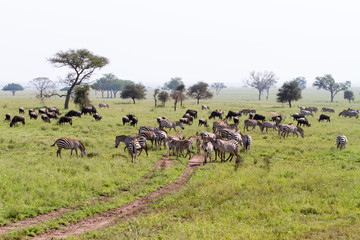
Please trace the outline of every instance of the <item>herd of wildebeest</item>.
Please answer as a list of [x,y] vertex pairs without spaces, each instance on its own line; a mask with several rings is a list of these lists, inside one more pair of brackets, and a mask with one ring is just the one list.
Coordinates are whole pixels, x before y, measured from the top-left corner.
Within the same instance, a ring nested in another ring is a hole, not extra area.
[[[198,112],[189,108],[179,121],[172,121],[163,116],[156,119],[158,126],[140,126],[138,136],[118,135],[115,139],[115,148],[119,146],[120,142],[124,142],[125,146],[124,150],[127,148],[133,163],[143,150],[148,154],[147,140],[153,145],[168,148],[169,154],[191,158],[191,149],[193,149],[193,142],[196,142],[197,149],[197,153],[204,152],[204,165],[208,158],[211,162],[211,154],[215,151],[215,161],[219,157],[221,162],[231,160],[235,155],[237,163],[240,159],[239,154],[240,149],[244,149],[244,151],[249,151],[252,141],[250,134],[243,134],[239,128],[239,117],[244,116],[249,117],[244,120],[244,125],[243,132],[248,131],[251,126],[253,131],[257,125],[262,132],[266,129],[267,133],[269,128],[278,131],[278,136],[285,138],[291,134],[304,138],[304,131],[302,126],[311,126],[307,118],[309,116],[313,116],[319,110],[315,107],[300,107],[300,112],[290,115],[297,124],[296,126],[292,123],[287,124],[283,123],[284,117],[281,115],[272,116],[268,121],[264,115],[257,114],[255,109],[245,109],[238,111],[229,110],[226,116],[224,111],[218,109],[211,112],[208,118],[200,118],[197,125],[208,127],[208,119],[214,119],[213,123],[212,132],[203,131],[191,137],[182,137],[181,130],[176,133],[176,126],[184,130],[184,125],[191,125],[198,116]],[[70,110],[63,117],[57,107],[46,107],[38,109],[37,113],[35,109],[28,109],[30,119],[37,119],[39,115],[44,122],[51,123],[51,119],[55,119],[59,125],[67,123],[72,124],[72,118],[75,117],[81,118],[82,115],[91,115],[96,121],[100,121],[102,118],[92,104],[88,106],[83,107],[81,111]],[[79,148],[82,156],[86,156],[86,150],[84,144],[79,140],[68,138],[58,138],[52,146],[57,145],[58,147],[57,156],[61,156],[61,149],[71,149],[71,154]],[[19,123],[25,124],[25,108],[19,107],[19,115],[12,117],[8,112],[5,117],[5,121],[10,121],[10,127],[14,127]],[[138,118],[133,114],[129,114],[122,117],[123,126],[128,123],[134,127],[138,124]],[[325,113],[335,113],[334,109],[322,107],[318,122],[325,121],[330,122],[330,116]],[[359,110],[355,109],[345,109],[338,114],[339,116],[359,118]],[[337,148],[344,149],[348,139],[343,135],[339,135],[336,139]],[[109,108],[109,104],[100,103],[98,108]],[[210,110],[209,106],[203,105],[202,110]],[[170,130],[174,129],[176,135],[169,135]],[[224,157],[227,152],[229,154],[228,158]]]

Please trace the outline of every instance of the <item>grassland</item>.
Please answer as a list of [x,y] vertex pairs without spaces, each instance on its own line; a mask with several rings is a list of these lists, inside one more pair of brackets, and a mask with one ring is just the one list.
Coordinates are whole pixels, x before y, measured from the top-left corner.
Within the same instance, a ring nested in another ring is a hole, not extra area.
[[[341,118],[331,113],[331,123],[319,123],[310,116],[311,128],[305,128],[305,138],[280,139],[275,132],[261,133],[258,128],[250,134],[254,140],[250,154],[241,153],[243,161],[238,170],[234,172],[234,163],[212,163],[198,169],[185,188],[174,194],[160,198],[144,213],[137,217],[120,221],[115,225],[99,231],[91,232],[79,238],[108,239],[134,238],[147,239],[244,239],[325,239],[329,238],[360,239],[360,161],[358,145],[360,141],[359,119]],[[201,103],[226,111],[253,107],[260,113],[270,117],[274,113],[281,113],[287,116],[285,122],[291,122],[290,113],[297,112],[300,105],[335,108],[336,112],[349,107],[358,108],[359,102],[349,104],[340,93],[331,104],[328,92],[308,89],[303,92],[303,99],[293,104],[293,108],[275,102],[275,89],[270,94],[269,100],[257,101],[257,92],[251,89],[223,89],[220,95],[196,105],[194,100],[186,100],[183,107],[174,112],[170,101],[165,107],[155,107],[149,91],[148,99],[132,104],[130,100],[114,99],[100,99],[98,94],[91,96],[95,105],[101,102],[109,103],[111,109],[98,109],[104,120],[97,122],[88,116],[73,120],[73,126],[59,126],[54,122],[48,124],[26,118],[26,125],[11,129],[6,121],[1,124],[0,149],[0,224],[33,216],[66,206],[73,206],[71,211],[61,218],[9,234],[4,238],[21,238],[37,234],[118,206],[137,198],[177,178],[186,165],[186,159],[174,159],[174,166],[168,170],[156,172],[146,179],[141,178],[166,151],[151,149],[147,158],[143,153],[136,163],[132,165],[127,153],[114,147],[115,136],[119,134],[136,134],[138,128],[122,125],[120,117],[131,112],[139,117],[139,125],[155,125],[157,116],[165,115],[171,119],[179,119],[188,108],[198,110],[200,117],[207,117],[209,112],[200,110]],[[63,113],[63,99],[51,99],[42,104],[27,91],[17,93],[15,97],[1,93],[0,116],[8,112],[15,115],[19,106],[28,108],[57,105]],[[86,158],[69,158],[70,152],[63,150],[63,159],[56,158],[56,148],[50,146],[57,138],[63,136],[77,138],[84,142],[88,154]],[[346,149],[340,152],[336,148],[335,139],[338,134],[345,134],[350,141]],[[182,135],[189,136],[206,129],[195,125],[185,127]],[[98,200],[99,196],[111,196],[112,200],[105,204]],[[119,194],[119,190],[135,184],[127,194]]]

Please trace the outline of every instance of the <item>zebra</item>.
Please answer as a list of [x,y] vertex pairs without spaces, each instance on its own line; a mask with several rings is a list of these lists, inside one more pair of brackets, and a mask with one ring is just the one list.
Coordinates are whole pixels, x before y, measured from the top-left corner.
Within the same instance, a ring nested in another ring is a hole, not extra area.
[[124,150],[128,147],[128,145],[132,140],[137,139],[141,147],[141,150],[139,154],[139,156],[143,149],[145,150],[147,156],[148,156],[147,145],[146,141],[147,141],[145,137],[139,136],[133,136],[121,135],[117,135],[115,139],[115,148],[119,148],[118,147],[120,143],[120,142],[124,142],[125,145]]
[[262,123],[259,121],[251,119],[245,119],[244,122],[244,132],[246,128],[247,131],[248,129],[248,127],[251,126],[253,127],[253,131],[257,125],[258,126],[259,126],[261,130],[262,126]]
[[178,126],[182,129],[184,129],[184,127],[182,123],[183,122],[177,121],[172,121],[164,119],[165,120],[160,120],[159,128],[161,129],[165,128],[169,128],[169,132],[172,128],[176,131],[176,126]]
[[[139,130],[139,134],[141,131],[149,131],[158,132],[159,130],[159,128],[154,126],[141,126]],[[165,130],[161,130],[163,131],[167,132]]]
[[224,125],[228,123],[228,119],[223,119],[225,120],[221,120],[215,121],[213,123],[213,127],[212,129],[214,133],[218,131],[217,128],[220,126]]
[[212,151],[213,153],[214,147],[211,141],[207,138],[203,141],[201,148],[202,147],[203,151],[204,149],[204,160],[203,164],[204,166],[207,162],[207,157],[209,157],[209,162],[211,162],[212,161],[211,156]]
[[139,155],[140,155],[142,148],[139,141],[138,141],[136,137],[135,139],[131,140],[128,145],[128,147],[127,145],[128,151],[132,159],[132,163],[134,163],[136,159],[138,153],[139,151]]
[[[295,133],[296,134],[298,138],[298,133],[297,133],[298,131],[303,139],[304,137],[304,132],[302,128],[294,126],[295,125],[285,125],[282,127],[282,131],[281,135],[285,138],[285,134],[287,136],[289,136],[289,133],[292,132],[294,137]],[[280,137],[281,139],[281,136]]]
[[340,135],[338,136],[337,136],[336,140],[337,146],[337,150],[340,146],[340,150],[341,150],[345,148],[348,141],[345,135]]
[[[174,139],[170,141],[171,145],[172,148],[176,150],[177,154],[181,153],[183,157],[186,157],[188,155],[189,155],[189,159],[191,158],[191,154],[190,149],[192,145],[192,143],[195,139],[194,137],[190,137],[189,139],[180,140],[176,140]],[[185,156],[183,155],[183,151],[186,150],[187,150],[187,152]],[[169,154],[170,152],[170,143],[169,145]]]
[[161,151],[161,147],[162,143],[163,142],[165,149],[167,146],[167,133],[164,131],[159,130],[159,131],[154,132],[156,136],[155,145],[159,144],[160,148]]
[[229,129],[228,129],[225,128],[220,131],[220,135],[221,137],[235,140],[242,146],[243,146],[243,143],[241,135],[239,133],[232,131]]
[[153,147],[153,144],[154,140],[156,145],[156,136],[155,132],[149,131],[141,131],[139,134],[139,136],[145,137],[146,139],[151,141],[152,145]]
[[305,110],[301,110],[301,112],[300,113],[304,115],[309,115],[314,117],[313,113],[310,111]]
[[58,147],[57,154],[57,158],[59,155],[61,159],[61,151],[63,148],[66,149],[71,149],[71,153],[70,158],[71,158],[73,151],[74,150],[75,150],[77,157],[78,155],[77,149],[79,148],[81,152],[81,157],[86,156],[86,149],[84,145],[81,141],[75,139],[67,138],[62,137],[62,138],[57,139],[53,145],[50,146],[55,146],[56,143]]
[[268,132],[268,128],[272,128],[274,132],[276,130],[278,125],[279,125],[279,121],[274,122],[270,121],[264,121],[262,126],[261,129],[262,133],[263,131],[266,127],[266,132]]
[[209,109],[211,108],[206,105],[202,105],[202,110],[208,109],[211,110]]
[[105,103],[99,103],[99,108],[103,108],[101,107],[105,108],[109,108],[109,105]]
[[[202,139],[209,138],[216,139],[216,134],[214,133],[212,133],[204,131],[199,134],[199,135],[201,138]],[[198,133],[196,134],[197,136],[198,134]]]
[[[239,160],[239,143],[235,140],[224,140],[218,139],[216,140],[219,146],[219,151],[221,152],[220,156],[221,162],[230,160],[230,162],[235,154],[237,158],[237,163]],[[225,160],[225,153],[228,152],[230,153],[229,157]]]
[[250,148],[252,141],[252,139],[250,135],[247,134],[243,135],[240,131],[241,138],[242,136],[243,146],[245,151],[249,150],[250,152]]

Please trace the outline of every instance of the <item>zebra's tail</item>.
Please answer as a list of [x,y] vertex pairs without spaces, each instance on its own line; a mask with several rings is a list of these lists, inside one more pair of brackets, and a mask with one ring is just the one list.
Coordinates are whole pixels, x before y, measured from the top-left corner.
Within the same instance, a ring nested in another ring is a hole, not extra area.
[[57,142],[57,140],[56,140],[53,145],[49,145],[51,146],[55,146],[55,145]]

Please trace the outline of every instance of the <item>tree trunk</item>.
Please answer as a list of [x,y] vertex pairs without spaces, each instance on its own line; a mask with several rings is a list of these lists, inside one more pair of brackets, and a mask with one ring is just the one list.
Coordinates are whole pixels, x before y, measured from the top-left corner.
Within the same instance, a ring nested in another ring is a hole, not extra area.
[[197,104],[199,104],[199,102],[200,98],[197,98]]
[[175,100],[174,105],[174,111],[176,111],[177,100]]
[[292,107],[291,104],[291,100],[289,100],[289,107],[291,108]]
[[261,98],[262,91],[259,90],[259,100],[260,102]]
[[103,90],[101,91],[102,97],[103,99],[104,97],[104,91]]
[[182,99],[180,100],[181,104],[181,108],[183,106],[182,102],[184,101]]
[[331,92],[330,90],[331,96],[331,102],[333,102],[334,95],[332,90]]
[[157,99],[153,99],[155,100],[155,108],[157,105]]
[[15,92],[17,91],[12,91],[13,96],[15,96]]
[[43,96],[43,90],[40,90],[40,97],[42,100]]
[[135,98],[131,98],[133,99],[133,103],[135,104]]
[[67,92],[66,96],[64,109],[68,109],[69,107],[69,105],[71,94],[73,87],[70,87],[70,88]]

